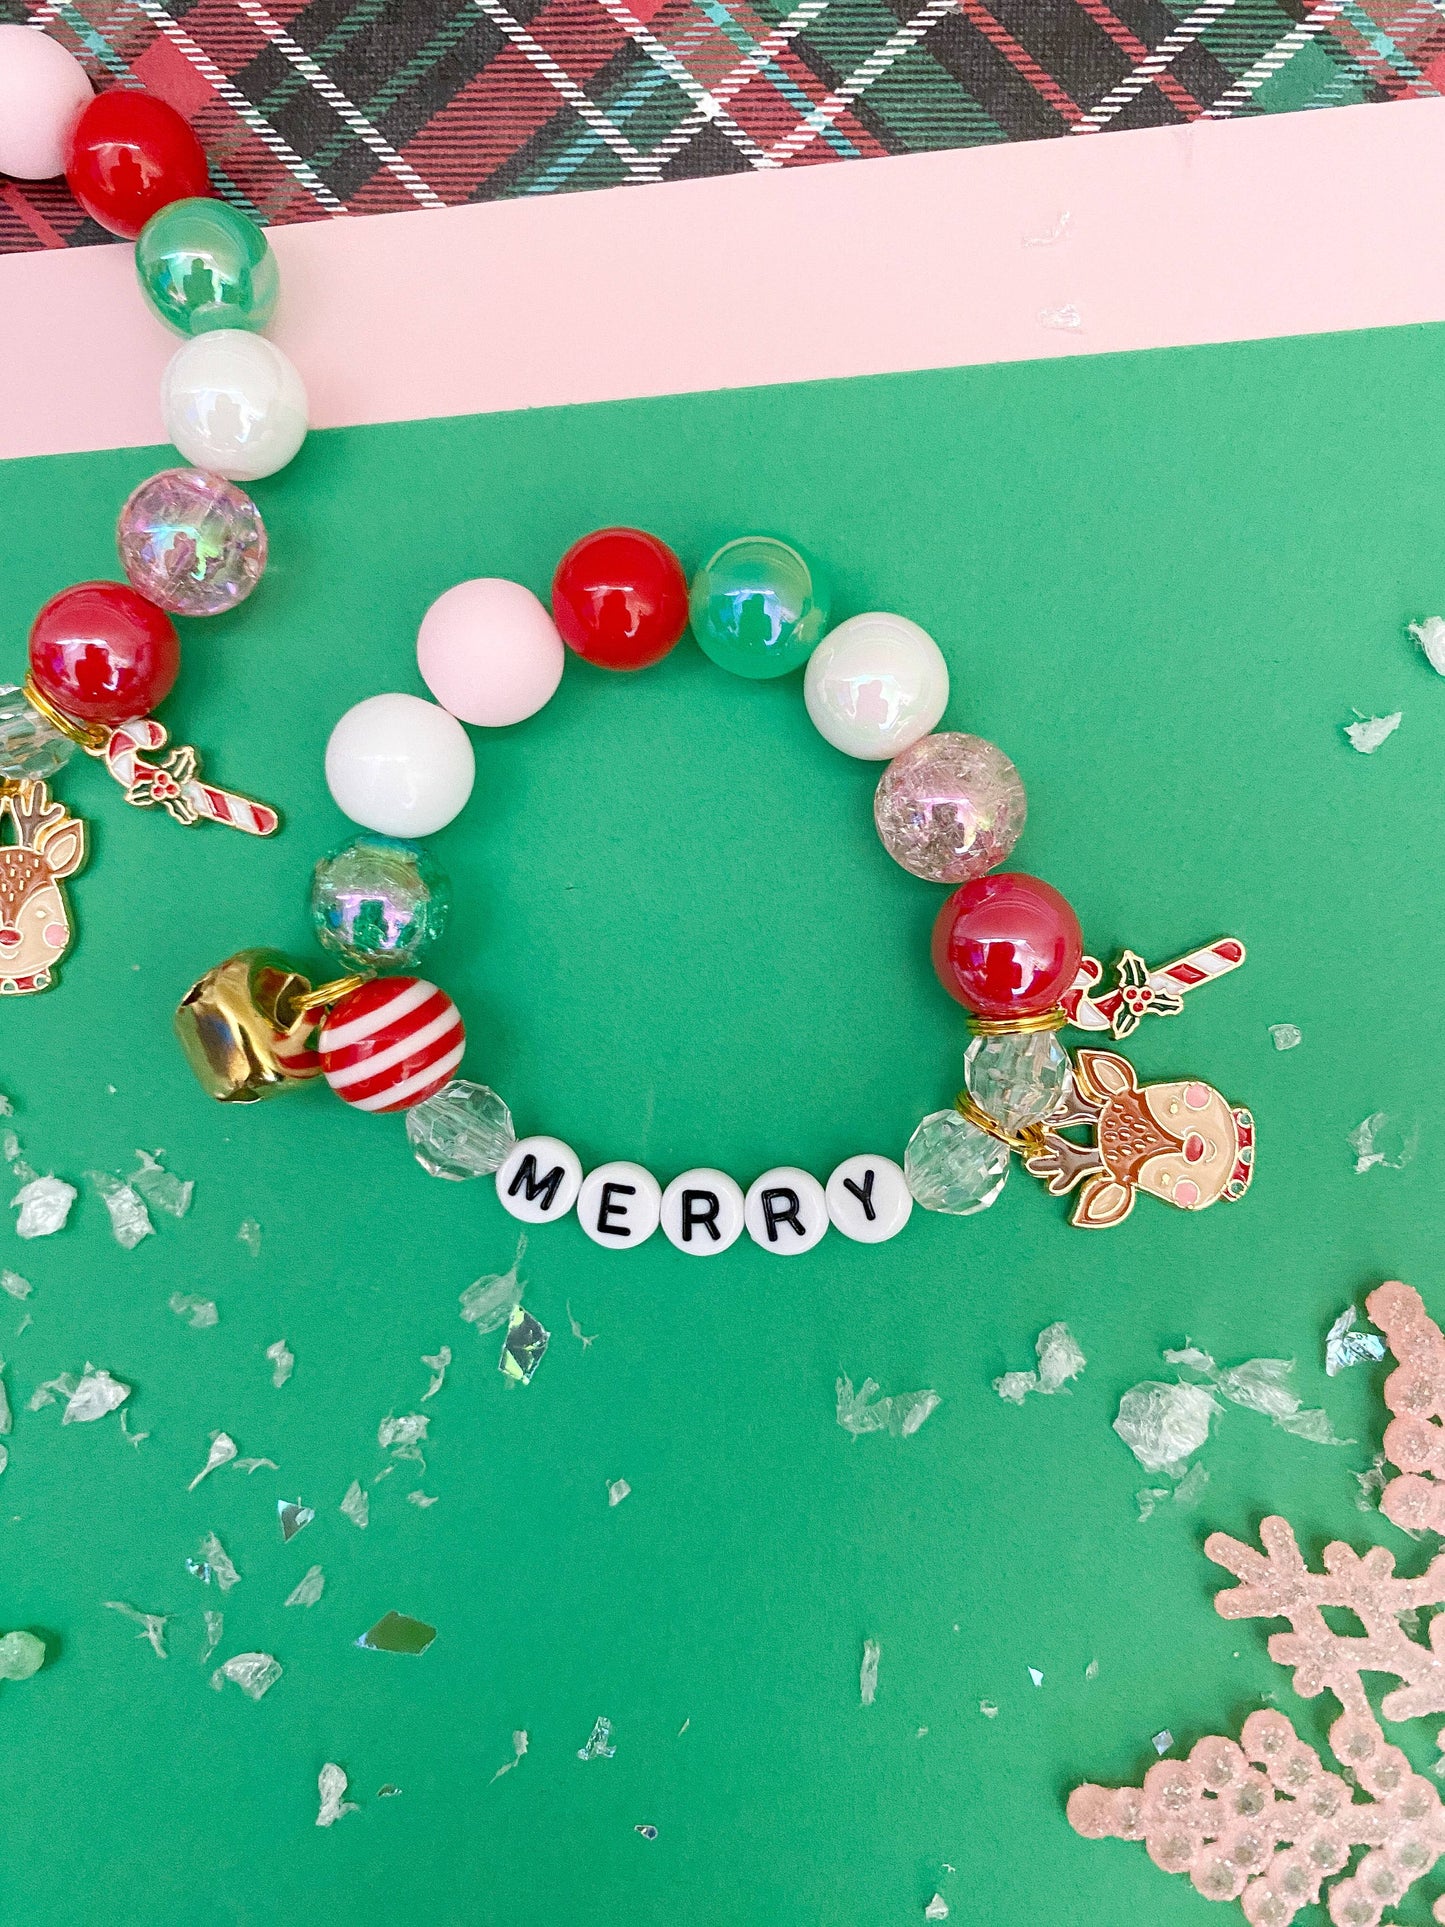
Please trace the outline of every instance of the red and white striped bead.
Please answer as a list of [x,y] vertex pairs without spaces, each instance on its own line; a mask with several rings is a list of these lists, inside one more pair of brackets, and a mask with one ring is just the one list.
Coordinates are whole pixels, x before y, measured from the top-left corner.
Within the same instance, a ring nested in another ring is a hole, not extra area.
[[463,1056],[466,1038],[458,1009],[446,994],[427,981],[408,976],[374,979],[346,995],[330,1010],[316,1042],[327,1083],[346,1102],[363,1110],[380,1112],[406,1110],[438,1091],[453,1075]]

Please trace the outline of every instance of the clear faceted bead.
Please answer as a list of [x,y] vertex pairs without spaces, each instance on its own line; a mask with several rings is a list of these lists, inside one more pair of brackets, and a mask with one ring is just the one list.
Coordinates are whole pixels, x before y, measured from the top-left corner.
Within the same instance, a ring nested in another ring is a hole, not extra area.
[[12,780],[47,779],[64,767],[76,747],[71,740],[55,729],[26,699],[18,686],[0,686],[0,778]]
[[511,1114],[505,1102],[489,1087],[457,1079],[406,1112],[407,1136],[417,1160],[431,1175],[459,1181],[494,1173],[504,1164],[516,1141]]
[[977,1105],[1012,1135],[1047,1117],[1056,1108],[1069,1072],[1069,1057],[1054,1031],[976,1037],[964,1057],[965,1086]]
[[996,1200],[1007,1178],[1011,1154],[1006,1146],[964,1119],[955,1109],[936,1112],[922,1120],[910,1139],[905,1154],[905,1175],[912,1195],[924,1208],[956,1215],[969,1215],[987,1208]]

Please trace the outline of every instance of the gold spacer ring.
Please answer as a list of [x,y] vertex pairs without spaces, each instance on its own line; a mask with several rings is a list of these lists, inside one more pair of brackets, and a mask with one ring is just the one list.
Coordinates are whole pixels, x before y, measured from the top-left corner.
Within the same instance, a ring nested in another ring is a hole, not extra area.
[[39,691],[31,674],[27,673],[22,686],[22,693],[25,699],[37,713],[55,729],[77,745],[93,755],[104,749],[112,733],[108,728],[100,724],[79,722],[67,716]]
[[964,1090],[955,1098],[955,1109],[970,1123],[1022,1157],[1037,1155],[1045,1149],[1042,1124],[1030,1126],[1018,1135],[1011,1134],[979,1106],[970,1093]]
[[991,1019],[969,1015],[969,1030],[976,1036],[984,1037],[1036,1033],[1061,1030],[1069,1023],[1068,1015],[1062,1006],[1056,1005],[1048,1010],[1035,1014],[1013,1018]]
[[323,1007],[328,1007],[339,1001],[345,996],[372,980],[368,975],[350,975],[327,983],[289,1001],[290,1008],[297,1014]]

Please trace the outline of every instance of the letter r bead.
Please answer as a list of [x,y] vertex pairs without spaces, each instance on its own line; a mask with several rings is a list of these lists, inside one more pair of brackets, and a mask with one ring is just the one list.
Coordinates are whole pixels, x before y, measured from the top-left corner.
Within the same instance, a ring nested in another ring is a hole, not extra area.
[[777,1167],[761,1175],[750,1188],[745,1198],[745,1220],[748,1233],[762,1248],[777,1255],[799,1255],[812,1249],[828,1231],[829,1219],[823,1186],[809,1173],[795,1167]]
[[710,1257],[726,1251],[741,1235],[744,1225],[744,1202],[742,1190],[728,1174],[716,1169],[703,1167],[683,1172],[668,1185],[661,1200],[661,1221],[665,1236],[676,1249],[691,1256]]

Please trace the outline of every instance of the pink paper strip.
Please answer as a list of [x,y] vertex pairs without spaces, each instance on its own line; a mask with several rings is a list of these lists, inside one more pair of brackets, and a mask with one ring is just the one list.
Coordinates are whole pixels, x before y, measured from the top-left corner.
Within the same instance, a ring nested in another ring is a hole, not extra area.
[[[1445,100],[1426,100],[695,181],[283,227],[272,231],[286,293],[274,334],[306,378],[315,426],[367,423],[917,369],[1437,321],[1445,317],[1445,250],[1440,247]],[[0,259],[0,458],[162,442],[157,386],[175,342],[149,317],[133,285],[129,247],[28,254]]]

